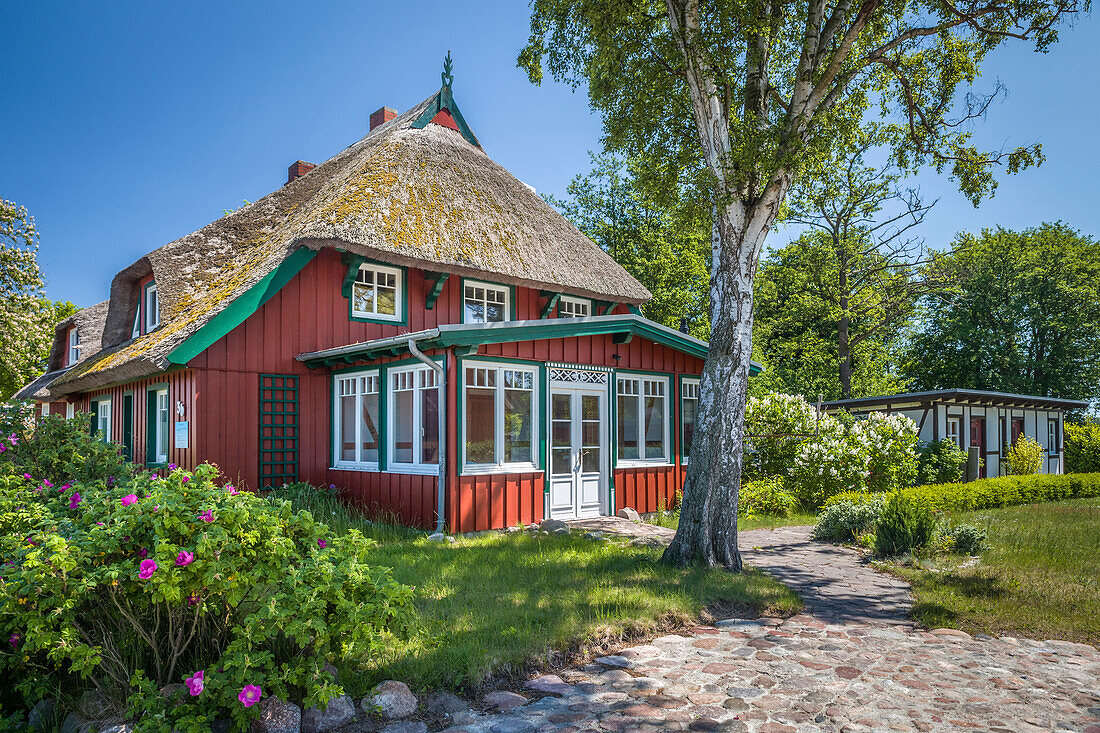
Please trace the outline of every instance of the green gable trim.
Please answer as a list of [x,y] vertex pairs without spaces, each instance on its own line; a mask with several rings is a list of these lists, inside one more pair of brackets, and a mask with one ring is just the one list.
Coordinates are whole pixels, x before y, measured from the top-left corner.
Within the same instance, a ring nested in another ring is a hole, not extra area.
[[251,288],[232,302],[171,352],[167,358],[170,363],[185,365],[242,323],[268,301],[315,257],[317,251],[302,247],[293,252],[276,268]]
[[342,296],[350,299],[353,284],[357,276],[360,265],[367,261],[365,257],[345,253],[342,259],[347,265],[348,269],[342,282],[341,291]]
[[454,101],[450,86],[446,85],[442,87],[417,120],[410,125],[411,129],[424,129],[441,110],[446,109],[454,120],[464,138],[473,145],[480,148],[479,142],[468,126]]
[[450,276],[450,273],[436,273],[432,281],[432,285],[426,297],[425,306],[426,310],[433,310],[436,303],[444,287]]
[[633,305],[628,305],[629,312],[635,315],[642,315],[640,307],[632,304]]
[[560,300],[561,294],[544,291],[540,291],[540,296],[548,299],[540,314],[540,318],[545,319],[549,317]]

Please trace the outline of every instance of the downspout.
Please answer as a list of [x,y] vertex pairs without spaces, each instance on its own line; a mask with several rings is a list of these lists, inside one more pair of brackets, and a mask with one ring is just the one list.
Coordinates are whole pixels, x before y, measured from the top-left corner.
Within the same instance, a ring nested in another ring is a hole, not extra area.
[[438,424],[439,449],[437,492],[437,513],[436,532],[443,532],[444,526],[444,515],[446,480],[446,458],[448,445],[446,429],[447,403],[446,371],[445,367],[423,353],[417,345],[415,338],[409,338],[407,342],[410,353],[417,359],[426,364],[434,370],[438,378],[439,401],[438,412],[439,426]]

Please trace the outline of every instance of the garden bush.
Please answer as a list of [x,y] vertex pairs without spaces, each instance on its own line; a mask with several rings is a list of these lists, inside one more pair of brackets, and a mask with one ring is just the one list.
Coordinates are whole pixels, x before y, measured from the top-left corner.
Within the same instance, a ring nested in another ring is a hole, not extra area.
[[916,551],[927,546],[931,541],[936,525],[934,516],[928,507],[914,500],[905,493],[898,491],[888,495],[875,528],[875,551],[878,555],[888,557],[900,555]]
[[1022,434],[1007,452],[1006,461],[1009,475],[1022,476],[1029,476],[1038,474],[1044,457],[1044,450],[1038,442]]
[[945,439],[921,446],[919,450],[919,465],[916,478],[916,485],[925,485],[961,482],[964,478],[964,472],[967,460],[967,453],[961,449],[955,441],[950,439]]
[[[818,423],[817,409],[801,397],[779,393],[772,393],[759,398],[750,398],[746,406],[745,430],[746,436],[746,449],[744,459],[745,473],[751,479],[781,476],[790,478],[802,443],[814,436]],[[830,419],[823,415],[822,420]]]
[[[366,660],[376,656],[414,624],[411,589],[394,582],[388,570],[369,565],[373,543],[354,530],[336,537],[308,512],[214,483],[217,468],[203,464],[192,473],[175,469],[164,478],[143,473],[119,482],[94,481],[53,486],[10,463],[0,465],[0,582],[0,638],[8,640],[0,654],[0,683],[18,688],[28,704],[75,681],[98,690],[116,711],[126,711],[145,730],[209,731],[213,719],[230,717],[240,729],[257,713],[253,698],[273,695],[310,704],[324,703],[341,690],[323,666],[339,657]],[[183,682],[189,687],[183,704],[170,707],[159,691],[166,684]]]
[[82,413],[72,420],[60,416],[32,417],[33,406],[27,403],[17,403],[0,409],[0,436],[5,436],[0,449],[0,461],[10,463],[41,481],[47,481],[57,485],[90,481],[121,481],[130,476],[132,468],[118,444],[103,442],[91,434],[91,414]]
[[950,550],[964,555],[978,555],[987,547],[987,529],[971,523],[961,523],[956,525],[949,525],[942,531],[942,537]]
[[[913,487],[901,490],[906,496],[926,506],[933,512],[958,511],[967,511],[1042,502],[1048,502],[1100,496],[1100,473],[1059,475],[1043,474],[1028,476],[1009,476],[990,478],[963,483],[955,483]],[[869,495],[865,492],[846,492],[832,497],[826,503],[826,509],[833,504],[847,501],[857,503],[869,501]]]
[[785,490],[783,478],[773,477],[743,483],[740,490],[738,510],[740,516],[748,518],[760,516],[789,517],[795,510],[797,506],[797,500],[792,494]]
[[1100,422],[1094,419],[1076,423],[1067,422],[1064,425],[1064,442],[1065,472],[1070,473],[1085,473],[1100,472]]
[[885,504],[886,496],[882,494],[859,493],[855,498],[844,498],[834,497],[820,514],[813,531],[813,537],[818,540],[832,542],[850,542],[865,534],[873,531]]

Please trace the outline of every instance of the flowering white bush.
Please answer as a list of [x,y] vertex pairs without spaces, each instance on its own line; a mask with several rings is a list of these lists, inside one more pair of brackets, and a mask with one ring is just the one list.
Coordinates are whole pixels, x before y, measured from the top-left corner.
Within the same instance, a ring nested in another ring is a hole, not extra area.
[[760,477],[780,476],[791,479],[801,444],[810,436],[814,435],[818,420],[816,408],[801,397],[780,393],[773,393],[760,398],[749,398],[746,408],[746,443],[745,462],[746,470],[751,476]]
[[869,450],[869,467],[868,488],[873,491],[887,491],[911,485],[916,476],[919,463],[917,453],[918,433],[916,423],[906,416],[897,414],[870,413],[867,418],[856,423],[853,427],[862,431],[867,439]]

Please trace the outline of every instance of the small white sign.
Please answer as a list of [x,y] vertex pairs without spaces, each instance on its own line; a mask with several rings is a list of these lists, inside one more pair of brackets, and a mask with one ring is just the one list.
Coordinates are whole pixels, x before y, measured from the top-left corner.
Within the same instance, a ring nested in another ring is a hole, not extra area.
[[189,423],[186,421],[175,421],[174,447],[178,449],[187,449],[189,446]]

